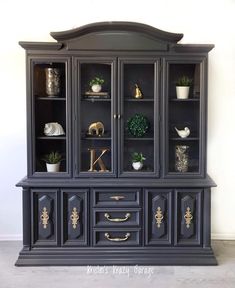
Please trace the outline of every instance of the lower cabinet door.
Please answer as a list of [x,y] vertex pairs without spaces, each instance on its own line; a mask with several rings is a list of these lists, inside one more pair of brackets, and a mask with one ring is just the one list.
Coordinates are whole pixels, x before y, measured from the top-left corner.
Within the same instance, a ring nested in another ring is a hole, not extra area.
[[177,189],[175,195],[175,245],[178,246],[183,245],[196,246],[201,245],[202,233],[201,231],[202,229],[201,221],[202,217],[201,212],[202,214],[202,197],[203,189]]
[[145,192],[145,245],[172,245],[172,231],[171,218],[172,218],[171,214],[172,210],[172,191],[168,189],[145,189],[144,194]]
[[32,217],[31,221],[32,239],[32,246],[57,246],[58,242],[57,235],[57,189],[31,189],[31,198],[32,200],[31,205]]
[[88,189],[65,189],[61,191],[62,195],[62,212],[63,210],[62,217],[62,246],[82,246],[87,245],[87,232],[88,222],[87,215],[88,217],[87,208],[87,199]]

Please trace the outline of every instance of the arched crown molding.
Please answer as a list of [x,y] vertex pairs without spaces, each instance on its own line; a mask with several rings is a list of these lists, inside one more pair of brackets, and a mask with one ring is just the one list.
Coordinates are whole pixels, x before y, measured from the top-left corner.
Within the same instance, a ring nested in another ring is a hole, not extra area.
[[79,38],[90,33],[108,32],[112,32],[116,34],[115,32],[131,32],[140,33],[160,41],[171,43],[176,43],[182,39],[183,34],[179,33],[172,33],[164,31],[142,23],[130,22],[115,21],[113,22],[102,22],[94,23],[82,26],[78,28],[60,32],[51,32],[50,34],[53,38],[59,42],[64,42],[75,39]]

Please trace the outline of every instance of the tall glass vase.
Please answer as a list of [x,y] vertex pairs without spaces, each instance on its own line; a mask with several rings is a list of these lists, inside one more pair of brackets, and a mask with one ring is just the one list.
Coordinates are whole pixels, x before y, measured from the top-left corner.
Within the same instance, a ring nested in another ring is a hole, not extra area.
[[50,97],[54,97],[59,95],[61,90],[61,78],[60,69],[56,68],[47,68],[45,69],[46,75],[46,94]]
[[181,172],[184,173],[188,171],[189,161],[189,157],[188,153],[189,149],[189,146],[185,145],[176,145],[175,148],[175,169],[177,172]]

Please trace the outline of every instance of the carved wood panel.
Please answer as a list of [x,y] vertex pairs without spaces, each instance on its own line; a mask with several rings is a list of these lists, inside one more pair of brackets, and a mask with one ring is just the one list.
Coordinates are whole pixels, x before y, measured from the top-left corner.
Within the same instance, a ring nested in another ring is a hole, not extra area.
[[31,241],[33,246],[56,246],[58,243],[57,227],[58,223],[57,214],[57,189],[44,189],[31,189],[31,195],[32,199],[31,204],[32,213],[31,224]]
[[175,245],[190,245],[188,246],[195,245],[201,245],[202,237],[202,233],[201,229],[202,225],[202,213],[203,189],[195,189],[185,188],[183,189],[176,190],[175,199],[175,230]]
[[68,239],[76,239],[80,237],[82,233],[83,220],[82,213],[82,207],[83,201],[80,197],[76,195],[73,195],[68,197],[67,217],[68,221],[67,223],[68,227]]
[[171,237],[171,217],[172,203],[171,199],[172,195],[171,190],[167,189],[146,189],[145,192],[146,205],[145,207],[146,211],[145,224],[145,233],[146,241],[145,241],[147,245],[170,245],[172,240]]
[[88,217],[87,197],[88,189],[65,189],[61,191],[62,207],[63,212],[61,216],[62,216],[61,220],[62,238],[62,245],[67,246],[78,246],[87,245],[87,238],[88,222],[87,215]]
[[54,202],[52,198],[47,195],[43,195],[38,197],[38,229],[39,239],[47,239],[53,236],[54,230],[53,210]]

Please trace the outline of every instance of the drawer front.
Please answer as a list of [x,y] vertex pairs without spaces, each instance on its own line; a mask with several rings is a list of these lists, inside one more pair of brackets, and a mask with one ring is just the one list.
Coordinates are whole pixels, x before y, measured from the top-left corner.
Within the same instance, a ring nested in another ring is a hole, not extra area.
[[139,226],[140,224],[140,209],[136,209],[116,208],[104,208],[106,209],[96,208],[98,209],[94,209],[94,215],[93,222],[95,227],[102,227],[100,226],[107,227],[116,227],[135,226]]
[[178,246],[182,245],[197,246],[201,245],[201,241],[202,235],[201,231],[201,227],[202,196],[203,190],[199,189],[177,189],[175,195],[176,199],[175,200],[175,214],[176,212],[175,219],[175,245]]
[[145,203],[146,207],[145,209],[146,213],[145,218],[145,229],[146,227],[145,236],[145,245],[172,245],[172,220],[171,222],[172,216],[172,191],[168,189],[145,189]]
[[96,246],[120,246],[118,247],[127,246],[138,246],[141,244],[140,241],[140,229],[127,228],[117,229],[110,229],[106,228],[108,229],[95,229],[93,233],[93,245]]
[[33,213],[31,221],[32,237],[32,246],[57,246],[58,242],[57,233],[57,191],[56,189],[32,189],[31,192],[32,200],[31,205]]
[[108,207],[106,206],[118,207],[123,206],[121,207],[128,206],[139,206],[140,204],[140,193],[141,189],[121,188],[120,189],[114,188],[105,188],[103,189],[93,189],[93,205],[96,207]]
[[87,198],[88,190],[84,189],[65,189],[61,191],[62,207],[63,214],[62,215],[62,245],[67,246],[82,246],[87,245],[87,222],[88,224],[87,215]]

